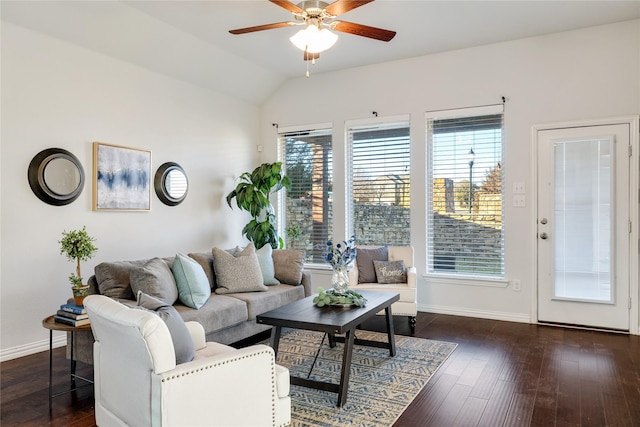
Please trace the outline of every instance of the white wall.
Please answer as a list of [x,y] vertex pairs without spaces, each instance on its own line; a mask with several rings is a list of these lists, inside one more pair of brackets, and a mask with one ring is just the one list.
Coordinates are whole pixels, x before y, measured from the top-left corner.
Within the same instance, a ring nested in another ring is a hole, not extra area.
[[[506,96],[505,117],[505,188],[506,278],[521,281],[520,293],[509,287],[479,286],[471,281],[461,284],[446,284],[422,278],[419,282],[418,298],[420,310],[528,322],[534,320],[533,306],[535,291],[534,283],[535,213],[533,209],[531,154],[531,133],[533,124],[640,114],[640,20],[432,55],[338,72],[316,75],[291,81],[279,89],[263,106],[262,129],[266,156],[276,157],[275,137],[272,123],[287,126],[333,122],[334,165],[344,164],[344,121],[370,117],[373,110],[381,117],[410,113],[412,148],[412,239],[420,278],[426,272],[424,175],[425,163],[424,112],[429,111],[499,103]],[[511,190],[514,182],[525,182],[527,203],[525,208],[513,207]],[[336,186],[345,179],[339,169],[334,176],[334,218],[344,217],[341,194]],[[336,224],[337,236],[348,234]]]
[[[85,226],[97,239],[98,255],[82,267],[86,274],[103,261],[174,255],[176,251],[209,250],[213,245],[232,246],[239,242],[244,216],[230,211],[223,199],[233,186],[233,178],[261,162],[277,158],[273,122],[281,126],[333,122],[336,148],[344,145],[344,120],[370,117],[373,110],[384,116],[409,113],[412,119],[413,160],[412,169],[412,232],[420,274],[425,273],[424,220],[424,111],[497,103],[506,96],[505,160],[506,188],[521,180],[531,189],[530,149],[532,124],[570,120],[640,114],[640,20],[625,23],[451,52],[293,80],[282,87],[260,108],[4,22],[1,31],[1,61],[0,234],[0,361],[48,348],[48,332],[39,323],[71,295],[67,278],[73,267],[59,252],[58,242],[61,231]],[[154,168],[169,160],[183,165],[191,183],[188,197],[182,205],[167,208],[152,194],[152,212],[95,212],[91,211],[92,147],[93,140],[152,150]],[[421,280],[419,286],[420,309],[523,321],[532,319],[534,226],[535,216],[531,208],[513,208],[506,194],[507,278],[522,280],[522,292],[504,288],[438,284]],[[61,207],[47,206],[32,194],[25,175],[31,158],[44,148],[62,147],[74,153],[82,162],[87,178],[82,196],[72,204]],[[266,150],[256,159],[255,144],[260,140]],[[341,216],[339,192],[335,192],[337,217]],[[328,275],[317,274],[315,285],[326,282]],[[339,148],[335,150],[336,165],[344,159]],[[339,170],[334,176],[336,184],[344,179]]]
[[[133,65],[3,22],[1,78],[2,93],[1,168],[1,356],[4,360],[48,348],[48,331],[41,327],[41,320],[54,312],[72,294],[67,279],[74,266],[60,254],[58,242],[62,231],[86,226],[90,234],[96,237],[99,250],[96,257],[82,266],[86,278],[98,262],[176,255],[177,251],[209,251],[213,245],[232,246],[240,242],[243,219],[241,214],[231,214],[223,198],[234,186],[234,178],[257,163],[255,144],[259,137],[259,111],[256,106],[148,71]],[[151,212],[92,212],[92,141],[97,141],[152,150],[153,171],[165,161],[176,161],[186,170],[190,185],[188,196],[181,205],[174,207],[163,206],[153,191]],[[36,153],[50,147],[64,148],[75,154],[83,164],[86,176],[84,191],[75,203],[60,207],[47,205],[35,197],[27,183],[27,166]],[[56,341],[64,338],[58,334]]]

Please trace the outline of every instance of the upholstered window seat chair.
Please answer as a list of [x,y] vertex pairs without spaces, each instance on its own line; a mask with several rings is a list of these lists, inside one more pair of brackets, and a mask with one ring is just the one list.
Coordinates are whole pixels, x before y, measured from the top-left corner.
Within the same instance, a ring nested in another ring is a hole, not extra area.
[[[400,300],[392,304],[392,312],[394,316],[407,316],[412,336],[415,332],[417,309],[417,273],[414,264],[414,250],[412,246],[358,246],[356,259],[353,266],[349,271],[349,288],[356,291],[361,290],[396,292],[400,294]],[[399,270],[392,270],[391,267],[397,267],[400,260],[404,265],[405,274],[401,283],[381,283],[385,282],[398,282],[398,280],[385,280],[380,276],[389,270],[389,276],[393,277]],[[377,276],[374,261],[379,261]],[[377,314],[384,314],[383,311]]]

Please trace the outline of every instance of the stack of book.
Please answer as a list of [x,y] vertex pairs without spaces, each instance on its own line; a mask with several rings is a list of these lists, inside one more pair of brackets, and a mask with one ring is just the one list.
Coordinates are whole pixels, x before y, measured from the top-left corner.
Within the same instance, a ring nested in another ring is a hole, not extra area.
[[90,324],[90,321],[88,315],[84,306],[79,306],[72,303],[68,303],[60,306],[60,308],[54,316],[54,322],[61,323],[75,327]]

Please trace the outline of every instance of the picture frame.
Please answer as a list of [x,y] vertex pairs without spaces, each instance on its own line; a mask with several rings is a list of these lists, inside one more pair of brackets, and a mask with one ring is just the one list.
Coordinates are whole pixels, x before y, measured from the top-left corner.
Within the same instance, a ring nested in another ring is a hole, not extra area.
[[93,174],[93,211],[112,210],[143,211],[150,211],[151,197],[151,151],[147,150],[98,142],[93,142],[94,165]]

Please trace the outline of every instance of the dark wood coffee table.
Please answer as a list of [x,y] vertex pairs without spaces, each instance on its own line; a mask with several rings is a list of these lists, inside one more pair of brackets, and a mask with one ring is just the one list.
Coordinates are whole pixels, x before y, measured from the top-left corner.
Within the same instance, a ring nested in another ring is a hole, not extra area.
[[[346,402],[353,348],[354,344],[384,348],[388,348],[392,358],[396,353],[394,331],[391,307],[392,303],[399,300],[399,293],[359,291],[367,300],[366,307],[352,307],[348,308],[332,307],[317,307],[313,302],[314,295],[257,316],[257,323],[273,326],[271,334],[271,344],[277,356],[282,327],[324,332],[328,334],[330,345],[334,346],[336,341],[345,343],[342,363],[340,383],[338,384],[291,376],[291,384],[338,393],[337,407],[341,406]],[[385,310],[388,343],[359,339],[355,338],[355,331],[358,326],[381,310]],[[344,333],[344,337],[335,337]]]

